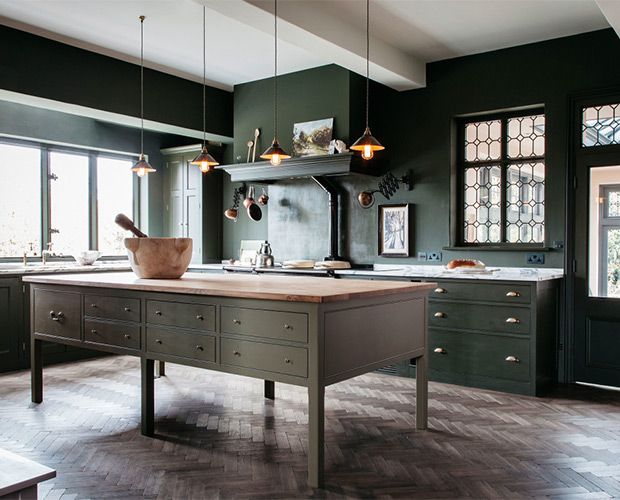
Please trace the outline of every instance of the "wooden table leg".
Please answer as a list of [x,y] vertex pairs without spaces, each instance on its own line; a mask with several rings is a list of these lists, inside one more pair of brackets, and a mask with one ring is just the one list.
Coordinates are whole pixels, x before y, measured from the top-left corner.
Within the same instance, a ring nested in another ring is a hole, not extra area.
[[274,400],[275,398],[275,382],[273,381],[265,380],[264,383],[264,397],[268,399]]
[[143,358],[141,358],[141,432],[143,435],[152,437],[154,434],[154,360]]
[[416,429],[423,430],[427,429],[428,411],[428,389],[427,366],[427,357],[424,355],[416,359]]
[[43,399],[43,390],[42,367],[42,341],[37,339],[31,338],[31,400],[35,403],[41,403]]
[[322,488],[324,481],[324,394],[325,390],[323,386],[308,386],[309,402],[308,410],[309,414],[308,458],[308,486],[315,488]]
[[165,363],[164,361],[160,361],[158,360],[155,364],[155,377],[157,378],[166,376],[165,371]]

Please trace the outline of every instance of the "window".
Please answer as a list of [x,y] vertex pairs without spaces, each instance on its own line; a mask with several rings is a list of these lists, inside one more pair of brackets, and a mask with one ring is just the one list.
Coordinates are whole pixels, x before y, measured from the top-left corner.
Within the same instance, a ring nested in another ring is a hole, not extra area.
[[582,147],[602,146],[616,144],[620,144],[620,103],[615,104],[606,104],[598,106],[584,107],[582,111]]
[[[21,255],[25,250],[30,248],[40,250],[41,243],[41,151],[36,148],[5,144],[0,144],[0,257],[7,257]],[[19,186],[14,182],[19,178]]]
[[465,245],[485,245],[544,244],[545,205],[545,117],[543,113],[495,115],[484,120],[464,121],[460,124],[460,158],[459,171],[462,184],[461,198],[462,230],[460,242]]
[[130,171],[133,159],[91,151],[18,141],[2,141],[0,145],[0,258],[19,257],[26,251],[39,255],[51,243],[55,253],[69,256],[81,250],[98,249],[109,256],[126,254],[122,241],[125,235],[114,223],[114,216],[120,211],[136,219],[138,182]]

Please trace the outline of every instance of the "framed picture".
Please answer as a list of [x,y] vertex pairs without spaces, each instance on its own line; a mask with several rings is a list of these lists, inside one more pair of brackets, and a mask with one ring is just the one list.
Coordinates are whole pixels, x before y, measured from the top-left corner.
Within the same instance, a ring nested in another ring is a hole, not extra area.
[[379,243],[378,247],[380,256],[394,256],[405,257],[410,255],[409,242],[410,208],[411,204],[397,204],[393,205],[380,205],[378,213]]
[[332,139],[333,131],[333,118],[322,119],[294,124],[292,147],[293,156],[298,157],[329,154],[329,146]]

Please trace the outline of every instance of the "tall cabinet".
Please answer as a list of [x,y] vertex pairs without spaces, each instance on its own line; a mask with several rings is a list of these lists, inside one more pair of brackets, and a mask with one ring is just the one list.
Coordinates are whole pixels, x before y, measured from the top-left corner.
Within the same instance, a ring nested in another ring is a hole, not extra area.
[[188,147],[170,148],[161,151],[165,159],[164,199],[165,207],[165,236],[174,237],[190,237],[193,241],[192,263],[199,263],[219,260],[222,225],[221,216],[221,199],[222,181],[220,172],[212,172],[204,175],[197,166],[189,164],[200,151],[200,144]]

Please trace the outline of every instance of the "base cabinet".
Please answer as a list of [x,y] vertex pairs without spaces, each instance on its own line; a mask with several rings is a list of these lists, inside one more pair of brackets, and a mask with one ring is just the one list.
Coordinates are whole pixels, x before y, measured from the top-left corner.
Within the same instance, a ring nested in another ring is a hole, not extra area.
[[0,371],[7,371],[20,368],[20,362],[23,358],[25,351],[24,327],[23,306],[23,294],[21,280],[18,278],[0,278]]

